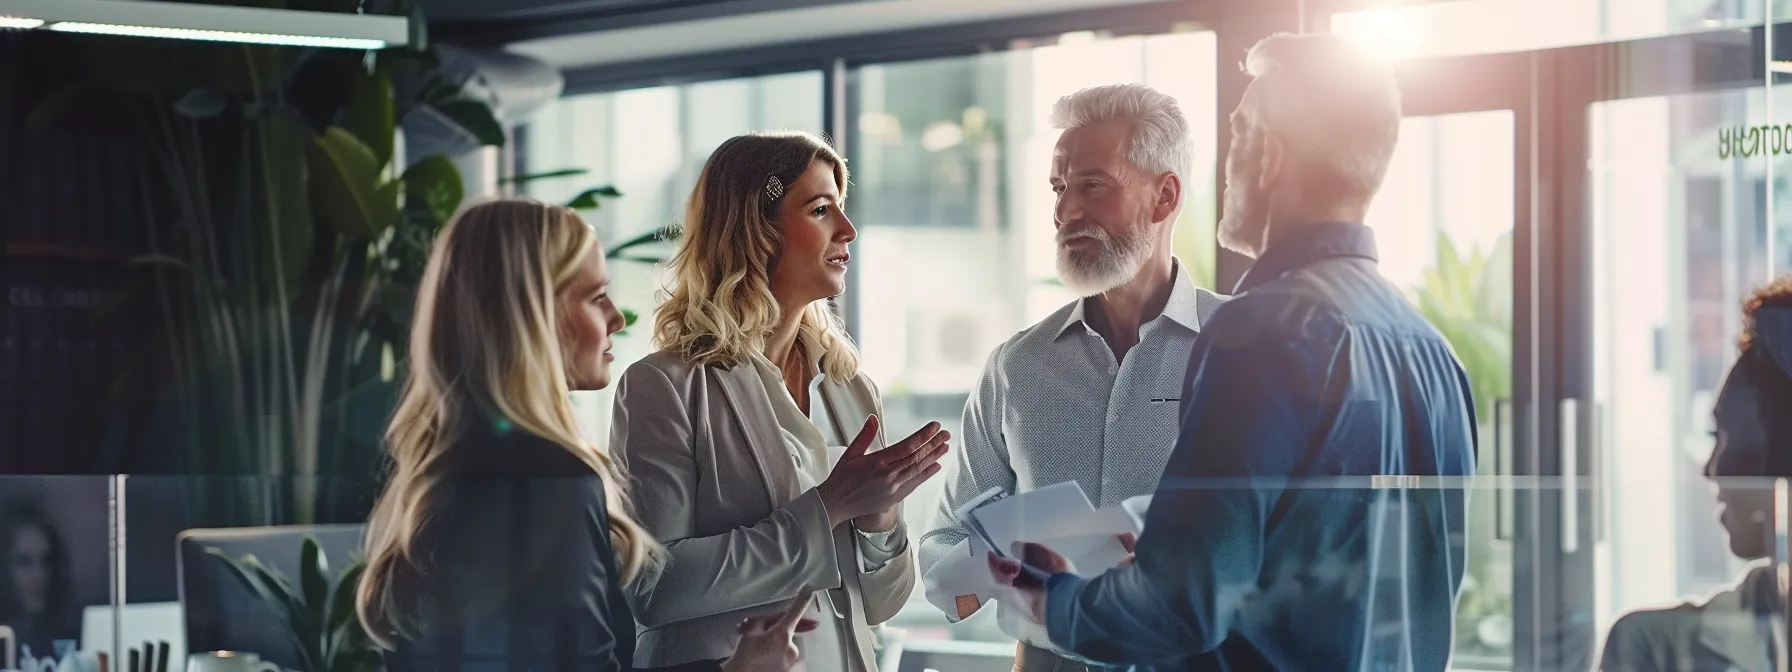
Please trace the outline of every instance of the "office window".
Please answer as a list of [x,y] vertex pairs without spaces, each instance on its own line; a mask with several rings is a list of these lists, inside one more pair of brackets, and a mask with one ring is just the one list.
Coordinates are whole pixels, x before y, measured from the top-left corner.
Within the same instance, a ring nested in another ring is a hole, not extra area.
[[[1214,285],[1215,37],[1204,32],[1106,39],[1087,34],[1066,35],[1054,45],[967,57],[867,66],[858,71],[858,113],[851,156],[856,184],[847,206],[861,232],[853,270],[858,273],[859,337],[865,372],[882,387],[890,432],[900,435],[936,419],[957,435],[964,403],[990,353],[998,344],[1075,298],[1055,282],[1053,197],[1048,180],[1052,149],[1060,133],[1046,123],[1051,106],[1061,96],[1092,85],[1140,81],[1179,99],[1196,149],[1192,174],[1184,177],[1185,205],[1175,233],[1176,252],[1201,287]],[[957,639],[1013,654],[1013,642],[997,629],[991,608],[963,623],[951,624],[918,593],[894,624],[910,640]],[[905,513],[917,538],[930,525],[947,472],[910,497]]]
[[[730,137],[758,130],[795,130],[823,133],[823,81],[819,71],[567,97],[549,106],[528,122],[520,155],[521,173],[528,174],[570,168],[587,168],[586,175],[535,181],[522,186],[523,194],[546,201],[563,203],[588,187],[608,184],[617,187],[623,197],[605,202],[599,211],[585,213],[604,245],[612,245],[682,220],[688,197],[710,152]],[[613,370],[618,376],[629,364],[650,353],[653,315],[664,280],[660,267],[638,262],[612,259],[610,269],[616,303],[639,314],[638,321],[615,341]],[[574,394],[587,435],[601,440],[608,435],[611,396],[608,390]],[[670,248],[641,251],[662,254]]]
[[1363,41],[1370,49],[1389,56],[1419,58],[1531,50],[1763,25],[1769,17],[1776,23],[1792,18],[1792,3],[1787,0],[1742,0],[1722,3],[1705,0],[1455,0],[1336,13],[1330,21],[1333,32]]

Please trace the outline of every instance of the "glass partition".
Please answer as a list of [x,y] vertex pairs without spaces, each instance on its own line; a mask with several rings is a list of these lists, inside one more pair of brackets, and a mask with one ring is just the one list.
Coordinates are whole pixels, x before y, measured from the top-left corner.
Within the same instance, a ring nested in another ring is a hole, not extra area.
[[[1483,504],[1591,492],[1592,481],[1481,476],[1467,479],[1339,478],[1276,486],[1284,508],[1289,501],[1324,502],[1326,511],[1362,517],[1363,524],[1353,542],[1324,549],[1288,535],[1314,514],[1291,513],[1273,520],[1266,529],[1269,549],[1255,597],[1238,610],[1236,623],[1274,623],[1274,602],[1318,597],[1339,588],[1339,607],[1333,611],[1301,611],[1302,622],[1360,622],[1373,636],[1364,655],[1399,657],[1399,646],[1423,649],[1447,640],[1453,670],[1499,669],[1513,665],[1510,643],[1519,636],[1508,613],[1510,596],[1488,585],[1511,581],[1512,555],[1492,534],[1475,534],[1474,528],[1498,523],[1480,519]],[[1600,627],[1601,647],[1587,656],[1587,666],[1561,669],[1650,670],[1676,631],[1697,631],[1710,641],[1762,642],[1761,648],[1748,652],[1768,664],[1776,653],[1762,639],[1776,626],[1774,566],[1785,567],[1785,524],[1770,512],[1787,510],[1785,501],[1775,502],[1776,490],[1787,482],[1768,478],[1702,478],[1697,494],[1703,514],[1682,521],[1699,539],[1684,534],[1629,538],[1626,557],[1708,557],[1728,566],[1709,575],[1681,582],[1646,599],[1637,594]],[[1014,647],[932,641],[913,625],[897,625],[884,635],[901,644],[904,669],[1007,670]],[[1005,514],[1018,520],[1000,525],[1059,532],[1075,522],[1077,514],[1022,506]],[[1454,597],[1456,618],[1448,627],[1436,627],[1415,618],[1430,604]],[[1084,527],[1069,536],[1030,539],[1062,548],[1088,548],[1086,537],[1106,528]],[[1209,489],[1205,496],[1218,498],[1246,494],[1242,485],[1237,489]],[[1669,482],[1637,482],[1626,486],[1661,491]],[[1557,644],[1577,650],[1581,643],[1560,638]],[[1429,564],[1448,556],[1454,567]],[[1465,500],[1469,514],[1449,508]],[[1582,655],[1578,650],[1544,655]],[[1637,588],[1660,588],[1635,581]],[[1094,554],[1070,558],[1080,563]],[[1166,597],[1182,597],[1166,587]]]
[[[117,477],[119,575],[123,588],[112,619],[87,623],[89,637],[109,638],[116,634],[122,655],[112,657],[115,670],[135,653],[146,660],[168,656],[168,672],[182,672],[190,656],[207,657],[220,650],[241,657],[250,655],[286,670],[325,672],[363,668],[330,663],[325,632],[359,625],[352,611],[352,584],[341,582],[360,561],[364,527],[376,486],[364,478],[195,475]],[[323,557],[318,565],[306,566],[304,548],[308,539],[316,541]],[[368,646],[364,637],[353,637],[335,646],[344,651]],[[333,509],[330,519],[320,520],[313,513]],[[325,501],[354,503],[331,507],[314,504]],[[301,607],[295,619],[291,605]],[[331,625],[319,628],[319,618]]]
[[114,559],[114,502],[116,478],[105,476],[36,476],[0,475],[0,564],[6,571],[0,574],[0,639],[0,665],[7,669],[36,669],[24,666],[37,662],[60,665],[63,660],[115,649],[109,630],[120,579]]
[[[0,662],[23,670],[25,658],[127,661],[131,655],[170,661],[167,670],[185,670],[187,657],[227,650],[302,671],[333,669],[313,663],[316,629],[289,617],[289,603],[311,604],[318,594],[334,601],[357,584],[342,582],[361,558],[363,524],[230,524],[234,514],[207,504],[206,490],[257,486],[266,492],[334,486],[331,480],[260,477],[8,477],[2,477],[5,574],[0,590],[0,636],[11,635],[12,649],[0,641]],[[1449,628],[1380,629],[1371,649],[1433,646],[1451,634],[1452,669],[1485,669],[1486,648],[1517,637],[1510,620],[1487,618],[1485,583],[1507,580],[1510,560],[1489,536],[1475,534],[1477,504],[1591,488],[1592,482],[1484,476],[1464,479],[1341,478],[1275,485],[1282,501],[1331,501],[1326,511],[1360,510],[1365,522],[1354,542],[1320,549],[1287,534],[1312,513],[1281,516],[1265,528],[1269,546],[1284,556],[1262,580],[1263,595],[1308,596],[1343,586],[1338,610],[1301,616],[1391,624],[1403,612],[1454,597],[1458,616]],[[1625,538],[1626,558],[1708,557],[1713,571],[1683,578],[1665,589],[1629,573],[1625,601],[1600,624],[1600,646],[1588,664],[1633,670],[1679,628],[1697,628],[1711,638],[1754,642],[1774,627],[1774,568],[1787,568],[1787,513],[1787,480],[1727,477],[1703,479],[1684,496],[1702,514],[1681,517],[1685,533]],[[1076,522],[1098,513],[1041,505],[1022,495],[1007,511],[987,510],[992,533],[1063,549],[1080,574],[1097,576],[1121,557],[1091,540],[1111,532],[1153,533],[1144,523],[1151,502],[1100,524]],[[1004,670],[1013,666],[1013,642],[946,640],[924,620],[907,614],[879,629],[881,669]],[[519,544],[541,529],[507,524],[491,531]],[[316,542],[324,557],[322,571],[307,571],[303,554],[308,539]],[[1246,494],[1244,486],[1208,489],[1196,500]],[[1625,490],[1665,491],[1670,483],[1641,480],[1624,484]],[[1270,606],[1246,604],[1240,615],[1266,615]],[[353,619],[338,603],[327,610],[333,619]],[[360,639],[337,648],[375,653]],[[1358,593],[1376,596],[1376,610],[1359,605]],[[480,531],[468,527],[465,547],[474,548]],[[1763,645],[1761,656],[1783,655]]]

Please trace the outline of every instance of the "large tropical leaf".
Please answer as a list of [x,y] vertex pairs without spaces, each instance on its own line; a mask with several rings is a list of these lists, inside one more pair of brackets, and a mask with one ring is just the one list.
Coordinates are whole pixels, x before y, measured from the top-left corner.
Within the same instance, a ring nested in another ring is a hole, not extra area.
[[376,71],[369,73],[361,73],[355,77],[343,123],[345,128],[361,141],[371,151],[377,168],[383,169],[392,158],[395,130],[395,102],[390,78],[383,72]]
[[468,100],[454,100],[436,104],[432,106],[439,113],[475,137],[482,145],[493,146],[504,146],[506,139],[504,128],[497,120],[489,106],[480,102]]
[[365,563],[357,561],[351,564],[344,572],[338,583],[330,603],[329,614],[326,624],[328,632],[336,633],[340,639],[344,628],[351,628],[357,631],[362,631],[355,608],[355,599],[358,586],[366,568]]
[[617,198],[623,195],[614,187],[608,185],[584,190],[566,203],[565,207],[576,210],[591,210],[601,208],[602,200]]
[[1450,344],[1467,372],[1479,413],[1489,413],[1494,402],[1509,396],[1511,387],[1511,353],[1510,290],[1505,290],[1503,306],[1496,297],[1501,287],[1510,288],[1510,253],[1509,238],[1490,255],[1473,248],[1464,259],[1459,248],[1446,234],[1439,233],[1437,266],[1426,270],[1414,296],[1419,310]]
[[252,562],[256,562],[252,556],[246,556],[241,560],[229,557],[216,547],[206,549],[207,553],[221,560],[238,580],[265,603],[283,612],[287,610],[290,603],[290,596],[283,593],[278,585],[265,581],[261,573],[251,571],[247,565]]
[[589,170],[582,168],[567,168],[505,177],[499,180],[500,185],[521,185],[540,180],[585,175]]
[[327,556],[322,552],[318,542],[313,538],[308,536],[302,542],[301,551],[300,574],[306,620],[305,624],[321,631],[326,625],[328,616],[327,611],[330,604],[330,574]]
[[312,205],[326,223],[341,234],[358,241],[374,241],[396,220],[398,213],[398,183],[381,184],[381,165],[373,152],[352,133],[340,127],[332,126],[312,144],[307,153],[311,174],[310,191]]
[[1489,317],[1496,324],[1512,325],[1513,319],[1513,236],[1510,231],[1499,237],[1487,255],[1485,265],[1482,270],[1477,300],[1478,312]]
[[[288,623],[296,623],[303,608],[289,583],[277,574],[267,569],[251,554],[238,559],[231,558],[216,548],[208,548],[207,553],[221,559],[239,581],[257,595],[263,602],[281,613]],[[300,631],[289,627],[287,633],[295,647],[305,659],[306,669],[313,669],[310,664],[310,649]]]
[[605,255],[607,258],[618,259],[626,258],[625,253],[640,247],[678,241],[682,235],[682,229],[674,225],[657,228],[623,241],[608,248]]
[[464,197],[464,185],[460,173],[451,160],[438,154],[423,159],[406,170],[403,176],[407,197],[421,199],[435,216],[444,222],[454,215]]

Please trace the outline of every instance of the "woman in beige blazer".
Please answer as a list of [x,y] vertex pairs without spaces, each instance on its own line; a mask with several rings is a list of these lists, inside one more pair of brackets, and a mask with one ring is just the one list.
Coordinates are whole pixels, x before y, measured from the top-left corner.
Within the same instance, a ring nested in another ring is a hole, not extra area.
[[858,371],[857,355],[827,301],[844,290],[848,243],[857,235],[841,207],[848,177],[844,162],[824,141],[803,133],[741,135],[724,143],[710,157],[690,200],[681,247],[672,260],[674,284],[655,321],[657,352],[630,367],[619,380],[610,446],[630,481],[635,511],[648,531],[667,548],[667,561],[657,579],[638,583],[632,599],[640,625],[636,667],[710,671],[734,649],[740,620],[770,610],[806,589],[818,590],[809,616],[822,625],[796,639],[808,672],[876,672],[873,627],[893,617],[913,591],[916,571],[899,507],[903,498],[938,471],[950,437],[934,422],[886,448],[878,418],[882,412],[878,389]]

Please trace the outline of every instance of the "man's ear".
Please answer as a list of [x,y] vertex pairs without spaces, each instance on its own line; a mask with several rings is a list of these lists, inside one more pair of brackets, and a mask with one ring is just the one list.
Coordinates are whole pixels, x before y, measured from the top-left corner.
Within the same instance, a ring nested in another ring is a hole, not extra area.
[[1278,178],[1285,165],[1286,157],[1285,146],[1280,138],[1274,133],[1264,132],[1261,141],[1260,163],[1257,184],[1258,190],[1267,190]]
[[1183,187],[1179,175],[1168,172],[1159,176],[1157,187],[1156,201],[1153,208],[1152,217],[1152,222],[1163,222],[1174,215],[1182,201],[1182,191]]

